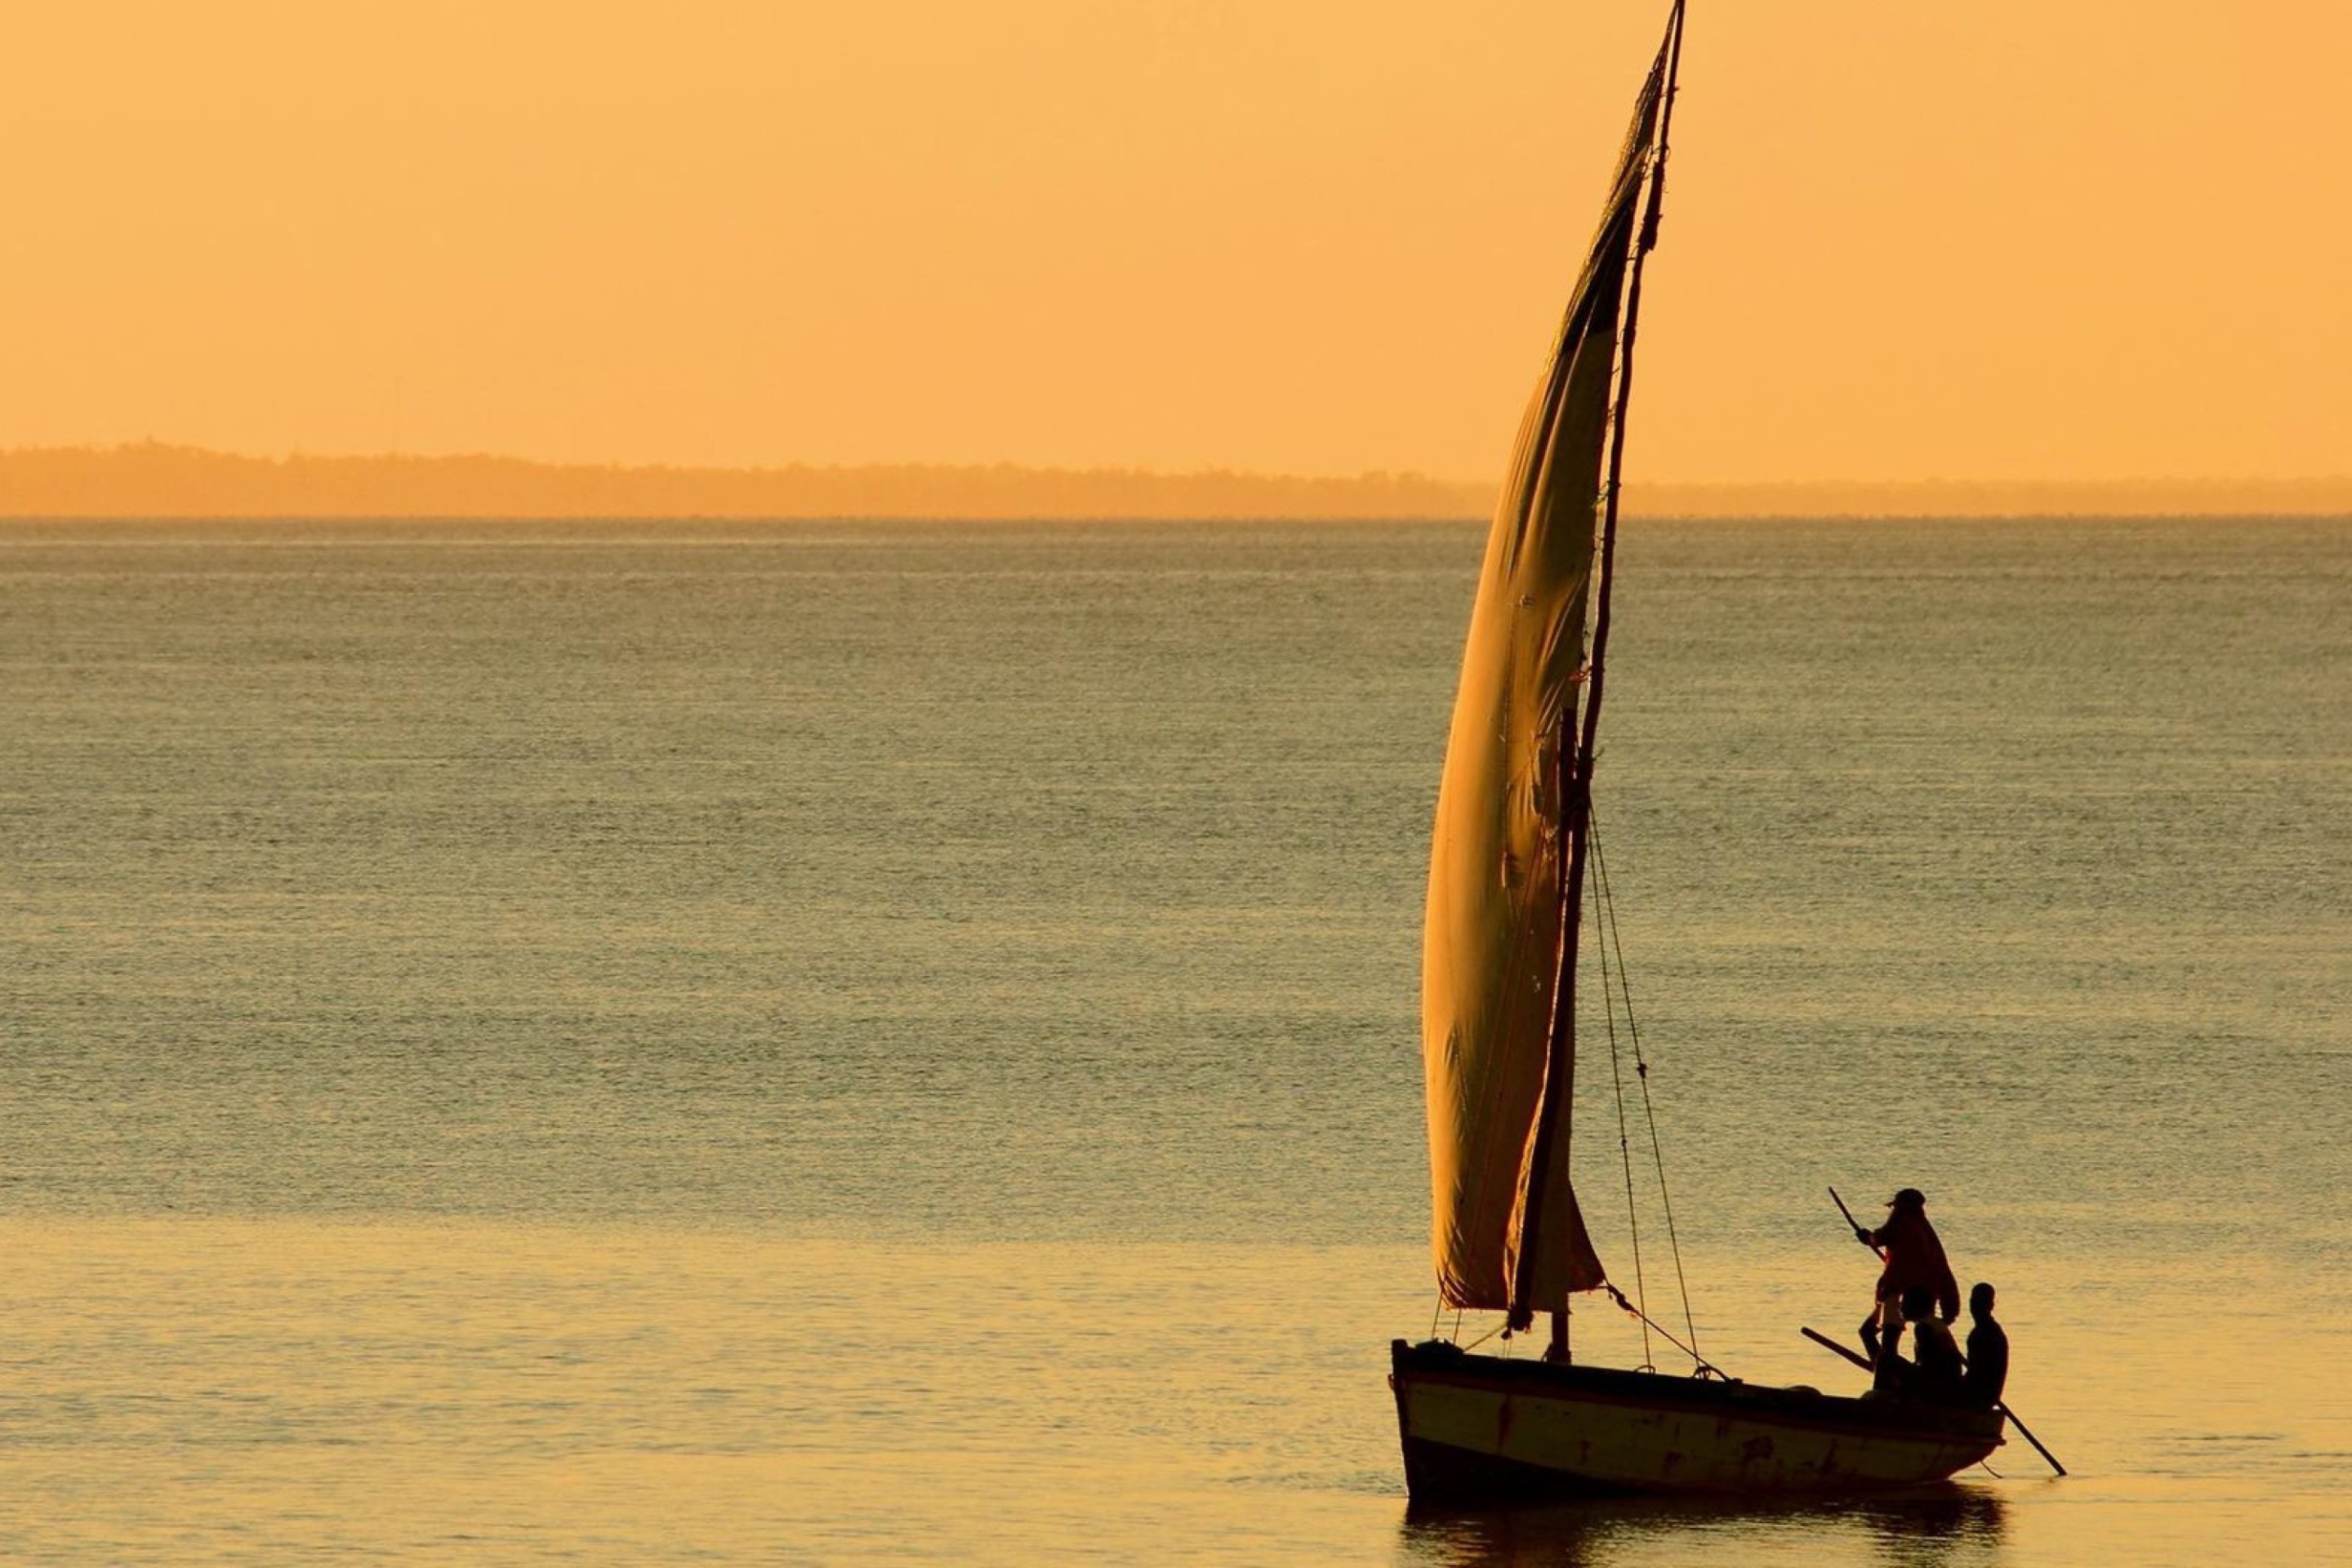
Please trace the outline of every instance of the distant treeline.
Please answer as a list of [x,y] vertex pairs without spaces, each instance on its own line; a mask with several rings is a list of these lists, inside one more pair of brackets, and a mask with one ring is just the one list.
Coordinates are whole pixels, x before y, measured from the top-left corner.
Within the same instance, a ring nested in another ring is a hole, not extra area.
[[[1494,487],[1401,473],[1317,478],[1212,470],[1173,474],[1129,469],[1055,469],[1011,466],[897,465],[742,468],[562,465],[482,455],[256,458],[152,442],[110,447],[0,450],[0,517],[637,517],[1039,519],[1398,519],[1483,517],[1492,507]],[[2352,515],[2352,476],[2310,479],[1627,484],[1626,509],[1647,516],[1843,517],[2072,515]]]
[[2318,516],[2352,518],[2352,476],[2275,479],[2127,479],[2077,481],[1979,480],[1857,481],[1626,485],[1628,510],[1662,516],[1795,518],[2005,517]]
[[252,458],[156,443],[0,451],[0,515],[25,517],[638,517],[1051,519],[1318,518],[1465,518],[1488,510],[1492,489],[1405,474],[1312,479],[1223,471],[1165,474],[1123,469],[1066,470],[1010,466],[904,465],[742,468],[562,465],[478,455]]

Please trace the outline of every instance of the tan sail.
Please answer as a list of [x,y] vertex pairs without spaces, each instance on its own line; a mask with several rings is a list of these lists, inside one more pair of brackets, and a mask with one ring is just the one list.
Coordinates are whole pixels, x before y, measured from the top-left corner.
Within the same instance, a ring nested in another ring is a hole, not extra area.
[[[1564,723],[1573,724],[1594,570],[1596,525],[1621,302],[1641,191],[1656,128],[1665,59],[1663,50],[1641,95],[1610,195],[1549,363],[1527,411],[1490,532],[1462,668],[1433,833],[1423,958],[1423,1045],[1433,1196],[1433,1244],[1442,1295],[1449,1306],[1500,1310],[1510,1305],[1547,1062],[1559,954],[1563,866],[1558,762]],[[1569,1141],[1564,1124],[1551,1141],[1526,1300],[1548,1306],[1604,1279],[1568,1177]],[[1565,1116],[1569,1084],[1553,1098]]]

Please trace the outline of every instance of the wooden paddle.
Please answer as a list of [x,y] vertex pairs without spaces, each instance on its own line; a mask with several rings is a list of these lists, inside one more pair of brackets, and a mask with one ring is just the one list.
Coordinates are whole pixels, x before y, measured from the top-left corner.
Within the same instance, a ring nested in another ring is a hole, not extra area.
[[1885,1253],[1874,1244],[1869,1240],[1865,1227],[1861,1226],[1832,1185],[1827,1189],[1833,1202],[1865,1246],[1869,1247],[1875,1256],[1884,1260]]
[[2004,1402],[1995,1405],[2020,1433],[2051,1466],[2057,1476],[2063,1477],[2068,1473],[2064,1468]]

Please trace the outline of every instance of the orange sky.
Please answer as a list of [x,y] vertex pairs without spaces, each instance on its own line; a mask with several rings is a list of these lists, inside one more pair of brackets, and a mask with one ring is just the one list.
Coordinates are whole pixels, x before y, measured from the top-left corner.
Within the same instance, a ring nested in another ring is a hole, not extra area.
[[[492,450],[552,459],[717,463],[980,461],[1492,476],[1500,465],[1665,5],[1568,0],[21,0],[0,39],[0,144],[10,149],[0,244],[0,446],[159,438],[247,451]],[[1631,466],[1656,479],[2292,476],[2352,468],[2352,5],[2251,0],[1694,0],[1664,245],[1654,263]]]

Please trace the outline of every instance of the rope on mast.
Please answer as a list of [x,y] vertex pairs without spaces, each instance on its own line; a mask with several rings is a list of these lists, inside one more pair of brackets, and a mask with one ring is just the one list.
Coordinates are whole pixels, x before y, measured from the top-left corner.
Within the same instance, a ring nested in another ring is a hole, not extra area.
[[[1684,1347],[1703,1367],[1705,1363],[1695,1348],[1698,1341],[1675,1225],[1649,1084],[1649,1066],[1642,1048],[1631,998],[1614,902],[1595,821],[1588,817],[1587,829],[1591,845],[1600,909],[1599,919],[1605,923],[1607,941],[1601,945],[1604,952],[1612,946],[1616,950],[1615,973],[1631,1037],[1673,1260],[1691,1346]],[[1637,1249],[1637,1290],[1640,1284]],[[1614,998],[1611,999],[1613,1022]]]
[[[1643,1310],[1636,1314],[1643,1322],[1643,1361],[1641,1370],[1654,1370],[1646,1306],[1646,1284],[1641,1247],[1638,1206],[1632,1165],[1622,1072],[1622,1059],[1616,1026],[1617,990],[1622,988],[1622,954],[1618,952],[1619,986],[1612,990],[1610,949],[1605,940],[1595,942],[1603,997],[1627,1205],[1627,1218],[1636,1280],[1636,1298]],[[1596,860],[1596,901],[1605,909],[1607,898],[1606,884],[1598,879]],[[1595,910],[1595,926],[1601,925],[1601,913]],[[1588,816],[1587,830],[1590,834],[1591,818]]]

